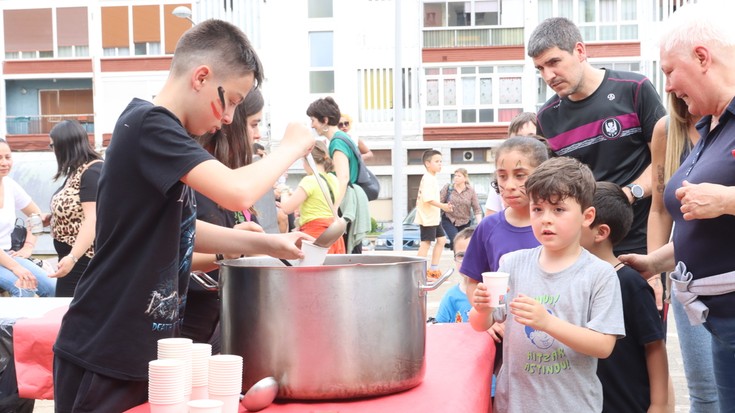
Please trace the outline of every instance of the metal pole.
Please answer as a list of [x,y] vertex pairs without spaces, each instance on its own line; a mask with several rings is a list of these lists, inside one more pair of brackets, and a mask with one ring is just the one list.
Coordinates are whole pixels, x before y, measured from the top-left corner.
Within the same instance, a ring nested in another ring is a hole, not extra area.
[[406,178],[403,173],[404,161],[402,141],[403,95],[403,77],[401,63],[402,58],[401,29],[401,6],[403,2],[399,0],[394,0],[395,8],[395,48],[394,75],[393,101],[394,117],[394,141],[392,153],[392,162],[394,169],[394,173],[392,178],[393,190],[393,232],[394,240],[393,251],[403,251],[403,229],[402,225],[404,212],[399,206],[405,204],[405,202],[397,202],[396,197],[402,199],[406,197]]

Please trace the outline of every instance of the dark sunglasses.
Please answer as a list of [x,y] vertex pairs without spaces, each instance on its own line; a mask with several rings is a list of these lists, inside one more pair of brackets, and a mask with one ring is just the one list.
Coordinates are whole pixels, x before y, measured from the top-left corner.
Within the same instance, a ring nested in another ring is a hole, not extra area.
[[338,123],[338,127],[342,128],[343,127],[348,127],[350,126],[350,122],[348,121],[346,122],[340,122]]

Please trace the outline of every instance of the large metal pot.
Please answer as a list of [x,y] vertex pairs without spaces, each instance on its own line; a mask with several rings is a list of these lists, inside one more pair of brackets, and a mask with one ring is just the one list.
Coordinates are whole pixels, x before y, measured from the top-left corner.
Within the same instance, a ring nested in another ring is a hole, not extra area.
[[244,359],[243,391],[266,376],[274,376],[279,384],[278,397],[282,399],[340,399],[388,394],[411,388],[421,383],[425,373],[426,292],[435,289],[450,276],[451,270],[434,283],[426,284],[426,259],[395,256],[330,255],[322,267],[286,267],[277,260],[269,257],[245,258],[221,262],[220,276],[222,347],[224,353],[241,355]]

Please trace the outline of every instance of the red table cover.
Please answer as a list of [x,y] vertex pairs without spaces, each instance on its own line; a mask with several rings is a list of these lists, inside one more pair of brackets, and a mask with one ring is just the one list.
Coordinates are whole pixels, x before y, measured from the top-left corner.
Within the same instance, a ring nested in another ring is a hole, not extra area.
[[13,347],[18,389],[19,397],[31,399],[53,399],[53,352],[52,347],[58,334],[62,317],[66,312],[69,306],[64,306],[50,311],[40,318],[26,318],[18,319],[13,328]]
[[[427,339],[426,354],[427,366],[424,381],[417,387],[397,394],[357,400],[321,402],[277,402],[262,411],[266,413],[309,413],[313,412],[348,413],[358,413],[395,412],[408,413],[445,412],[484,413],[490,411],[490,389],[495,349],[493,342],[488,334],[474,331],[468,324],[436,324],[427,326]],[[149,406],[145,404],[127,411],[126,413],[150,413]],[[240,412],[247,412],[241,405]]]

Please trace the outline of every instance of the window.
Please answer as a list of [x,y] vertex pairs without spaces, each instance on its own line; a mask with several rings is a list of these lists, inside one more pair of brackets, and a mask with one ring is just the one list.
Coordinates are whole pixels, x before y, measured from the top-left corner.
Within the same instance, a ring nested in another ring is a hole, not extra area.
[[333,32],[329,31],[323,31],[319,32],[309,32],[310,58],[310,93],[334,93],[334,76],[333,61],[334,53]]
[[27,59],[35,59],[45,57],[53,57],[53,48],[52,9],[47,8],[43,9],[17,10],[3,10],[4,28],[4,38],[6,58]]
[[141,43],[135,43],[135,55],[157,55],[161,54],[161,46],[159,42],[143,42]]
[[57,40],[57,57],[84,57],[89,56],[88,20],[87,7],[72,7],[70,8],[60,8],[56,9]]
[[333,17],[333,5],[332,0],[308,0],[308,18],[328,18]]
[[424,27],[448,27],[499,25],[499,6],[500,0],[486,0],[454,1],[442,1],[438,2],[430,0],[423,4]]
[[573,20],[579,27],[582,36],[585,41],[611,41],[638,40],[638,2],[634,0],[539,0],[538,7],[538,16],[540,21],[553,16],[566,17]]
[[487,66],[472,66],[429,68],[425,69],[425,94],[426,98],[425,123],[429,125],[456,124],[469,124],[506,122],[522,110],[522,83],[523,65],[489,65]]

